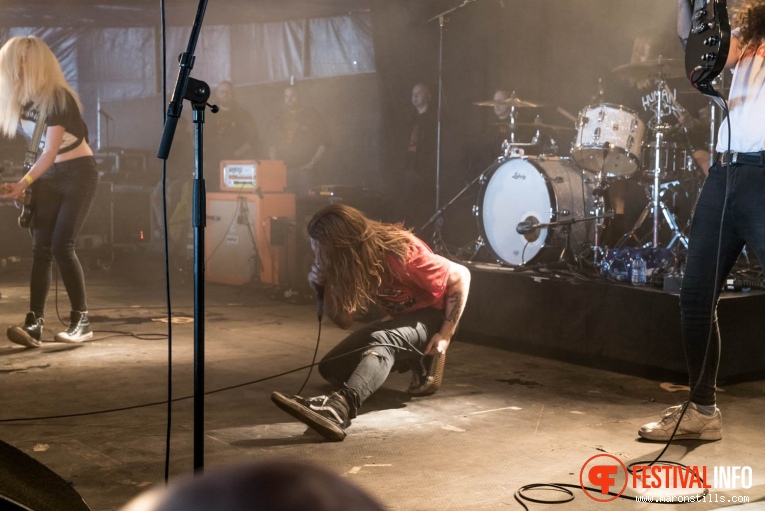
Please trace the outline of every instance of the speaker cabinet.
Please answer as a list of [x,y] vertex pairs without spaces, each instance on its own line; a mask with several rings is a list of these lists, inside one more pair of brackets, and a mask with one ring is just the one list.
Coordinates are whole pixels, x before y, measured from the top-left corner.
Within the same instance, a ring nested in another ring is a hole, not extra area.
[[7,443],[0,441],[0,510],[5,511],[91,511],[83,499],[66,481],[44,465]]
[[207,281],[233,285],[243,285],[256,278],[262,283],[278,285],[287,284],[294,272],[295,243],[294,238],[295,214],[295,199],[293,194],[274,193],[259,195],[252,194],[208,193],[207,198],[207,225],[205,233],[205,272]]
[[138,186],[128,186],[118,185],[106,180],[99,182],[94,202],[79,236],[77,249],[99,248],[105,245],[111,247],[132,247],[147,243],[151,242],[152,224],[151,188]]
[[14,205],[12,201],[0,201],[0,266],[4,266],[7,258],[18,258],[31,256],[32,252],[32,243],[29,230],[20,228],[17,223],[20,211]]
[[152,222],[151,187],[114,185],[112,194],[113,214],[113,241],[115,246],[125,246],[130,247],[151,242]]

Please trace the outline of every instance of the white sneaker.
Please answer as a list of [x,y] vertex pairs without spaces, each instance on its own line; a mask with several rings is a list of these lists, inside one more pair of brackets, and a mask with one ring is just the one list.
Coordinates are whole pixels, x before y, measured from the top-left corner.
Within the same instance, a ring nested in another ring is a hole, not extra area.
[[60,332],[53,337],[56,342],[77,343],[91,339],[93,335],[90,323],[86,312],[71,311],[70,316],[70,327],[64,332]]
[[[675,435],[674,440],[687,440],[694,439],[699,440],[714,441],[722,439],[721,429],[722,431],[721,412],[717,408],[712,416],[700,413],[695,404],[690,402]],[[676,425],[683,408],[683,404],[664,409],[660,421],[645,424],[638,431],[640,437],[653,441],[660,441],[665,442],[669,440]]]

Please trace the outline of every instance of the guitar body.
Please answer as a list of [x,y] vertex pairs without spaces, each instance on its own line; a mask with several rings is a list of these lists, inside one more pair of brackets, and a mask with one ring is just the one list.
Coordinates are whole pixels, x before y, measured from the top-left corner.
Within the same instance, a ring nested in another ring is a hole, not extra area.
[[685,65],[686,73],[692,85],[704,94],[710,96],[721,96],[714,89],[711,84],[724,68],[730,48],[730,25],[727,12],[726,0],[694,0],[691,28],[688,38],[685,53]]
[[34,214],[34,210],[32,204],[32,192],[31,188],[27,188],[23,193],[21,199],[17,203],[21,206],[21,211],[18,218],[18,226],[25,229],[30,229],[32,226],[32,222]]
[[[32,168],[39,155],[41,149],[40,145],[43,133],[46,129],[45,116],[39,114],[35,111],[30,111],[26,113],[35,121],[35,126],[34,131],[30,139],[29,146],[26,152],[24,164],[24,170],[27,174]],[[31,185],[25,189],[21,198],[17,202],[21,208],[21,212],[18,218],[18,224],[21,228],[28,229],[32,228],[34,213],[34,205]]]

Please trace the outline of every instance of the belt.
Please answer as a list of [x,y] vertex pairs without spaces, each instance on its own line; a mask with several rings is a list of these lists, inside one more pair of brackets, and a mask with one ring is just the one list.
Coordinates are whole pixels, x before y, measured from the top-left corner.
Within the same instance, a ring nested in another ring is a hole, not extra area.
[[719,154],[721,164],[724,166],[729,164],[734,164],[765,165],[765,151],[758,152],[752,152],[748,153],[740,152],[727,152]]

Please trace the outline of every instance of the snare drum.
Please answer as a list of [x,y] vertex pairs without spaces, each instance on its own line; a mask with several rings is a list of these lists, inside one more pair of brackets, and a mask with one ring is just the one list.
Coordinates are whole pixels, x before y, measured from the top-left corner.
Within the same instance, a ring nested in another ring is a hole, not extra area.
[[640,168],[642,144],[646,129],[645,125],[635,112],[623,106],[604,103],[587,107],[580,112],[577,124],[577,137],[571,153],[572,158],[581,168],[594,173],[604,172],[607,178],[612,179],[628,178]]
[[500,160],[487,169],[482,176],[478,202],[474,209],[482,238],[491,252],[499,261],[514,265],[557,261],[567,246],[582,248],[594,241],[594,222],[576,222],[567,227],[559,226],[541,228],[522,234],[516,230],[521,222],[530,222],[535,224],[577,219],[594,214],[595,204],[593,197],[594,179],[583,179],[582,172],[567,158],[543,158],[525,157]]
[[[660,177],[662,176],[673,179],[680,179],[687,172],[693,170],[693,155],[687,150],[673,142],[665,142],[660,143],[658,154],[658,167],[660,171]],[[644,146],[643,166],[645,175],[652,178],[657,167],[657,147],[656,142],[650,142]]]

